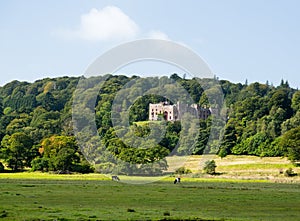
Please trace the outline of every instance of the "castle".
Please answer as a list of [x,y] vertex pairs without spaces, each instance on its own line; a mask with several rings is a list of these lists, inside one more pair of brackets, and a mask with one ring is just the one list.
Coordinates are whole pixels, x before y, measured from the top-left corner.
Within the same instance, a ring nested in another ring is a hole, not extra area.
[[181,120],[182,117],[184,113],[189,113],[193,115],[197,116],[201,119],[206,119],[211,115],[213,110],[210,108],[203,108],[201,107],[197,104],[187,105],[189,104],[184,104],[177,102],[177,104],[173,104],[173,105],[169,104],[169,102],[165,101],[166,102],[162,102],[154,104],[150,103],[149,106],[149,120],[154,121],[159,120],[159,116],[163,117],[166,121],[174,121]]

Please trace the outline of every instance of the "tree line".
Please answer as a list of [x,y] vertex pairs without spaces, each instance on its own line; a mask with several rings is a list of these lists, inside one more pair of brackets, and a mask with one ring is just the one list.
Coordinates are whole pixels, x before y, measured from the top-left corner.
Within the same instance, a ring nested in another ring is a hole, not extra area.
[[[268,84],[254,83],[250,85],[221,80],[216,83],[216,79],[184,79],[174,74],[170,77],[152,78],[128,77],[121,75],[107,75],[97,94],[95,101],[85,99],[83,103],[92,107],[95,114],[95,118],[98,135],[102,138],[101,143],[96,143],[95,152],[105,150],[111,155],[102,155],[88,159],[74,136],[72,116],[73,95],[80,78],[73,77],[47,78],[32,83],[13,81],[0,88],[0,162],[15,171],[19,171],[25,168],[42,171],[64,171],[91,172],[95,170],[106,173],[137,174],[141,172],[159,174],[168,167],[164,157],[168,155],[178,155],[212,153],[224,157],[229,154],[237,154],[264,156],[286,156],[295,163],[300,159],[300,92],[290,87],[287,81],[276,87]],[[186,116],[186,121],[170,122],[148,122],[149,103],[156,103],[167,100],[171,102],[180,99],[190,104],[195,103],[200,105],[217,109],[221,118],[211,117],[206,120],[200,119],[195,119],[191,116]],[[134,139],[134,137],[147,138],[151,132],[150,127],[165,127],[165,132],[159,142],[154,139]],[[115,117],[122,126],[123,113],[122,109],[129,109],[129,130],[113,126]],[[96,84],[99,78],[84,79],[84,83],[88,89]],[[220,89],[224,97],[212,96]],[[82,88],[82,94],[88,95],[92,91]],[[93,138],[86,140],[86,144],[95,143]],[[120,103],[114,104],[116,96],[120,96]],[[150,90],[151,93],[143,94],[143,90]],[[174,89],[175,81],[180,87]],[[168,98],[161,94],[161,90],[166,94]],[[122,90],[121,95],[117,93]]]

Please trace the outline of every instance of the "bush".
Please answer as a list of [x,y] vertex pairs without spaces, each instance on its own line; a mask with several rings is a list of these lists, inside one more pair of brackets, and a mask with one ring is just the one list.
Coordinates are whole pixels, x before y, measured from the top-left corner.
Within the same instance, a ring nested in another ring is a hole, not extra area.
[[218,154],[219,157],[223,158],[227,156],[228,154],[226,149],[222,148],[222,150],[221,148]]
[[189,169],[184,167],[179,167],[181,168],[176,169],[175,173],[180,175],[184,174],[188,174],[193,172]]
[[298,175],[292,170],[294,169],[290,168],[288,169],[284,172],[284,173],[285,176],[290,177]]
[[215,161],[213,160],[209,160],[207,161],[206,161],[204,166],[203,169],[205,173],[213,175],[215,174],[215,168],[217,167]]
[[4,166],[0,161],[0,172],[4,172],[5,168],[4,170]]

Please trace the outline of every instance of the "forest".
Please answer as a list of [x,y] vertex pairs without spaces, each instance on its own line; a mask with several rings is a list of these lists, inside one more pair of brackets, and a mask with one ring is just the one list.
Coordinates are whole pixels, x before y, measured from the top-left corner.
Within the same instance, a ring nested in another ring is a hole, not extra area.
[[[263,157],[284,156],[296,164],[300,161],[300,91],[290,87],[288,81],[282,80],[278,87],[268,83],[233,83],[227,80],[207,79],[186,79],[174,74],[169,77],[154,77],[142,78],[135,76],[129,77],[121,75],[107,75],[103,77],[82,78],[72,77],[46,78],[33,83],[13,81],[0,88],[0,172],[7,168],[13,171],[20,171],[24,170],[39,171],[74,172],[85,173],[93,172],[135,175],[142,174],[161,174],[168,166],[165,157],[169,155],[181,155],[213,153],[225,158],[227,154],[242,155],[253,155]],[[218,113],[205,120],[186,115],[184,121],[166,122],[162,119],[156,122],[148,122],[149,103],[156,103],[167,100],[172,104],[180,100],[192,104],[215,108]],[[88,108],[94,116],[86,116],[79,111],[73,110],[74,104],[82,108]],[[90,123],[94,119],[97,134],[89,137]],[[74,115],[77,123],[83,119],[82,115],[86,118],[84,123],[74,125]],[[78,99],[74,101],[75,94]],[[128,125],[126,130],[126,121]]]

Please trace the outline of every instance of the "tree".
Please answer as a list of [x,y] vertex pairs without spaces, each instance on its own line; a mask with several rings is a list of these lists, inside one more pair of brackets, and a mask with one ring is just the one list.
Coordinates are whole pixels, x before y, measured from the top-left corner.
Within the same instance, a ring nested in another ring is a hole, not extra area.
[[44,108],[48,111],[53,110],[54,110],[54,111],[59,109],[59,107],[58,107],[56,99],[54,97],[51,92],[49,92],[41,94],[36,97],[38,103]]
[[235,125],[233,120],[230,120],[227,124],[225,128],[224,136],[222,141],[221,143],[221,147],[218,153],[218,154],[220,157],[224,157],[229,154],[231,153],[231,149],[236,145],[237,137],[237,133]]
[[173,79],[174,81],[181,80],[181,78],[176,74],[178,73],[173,73],[170,77],[170,79]]
[[300,161],[300,127],[297,127],[287,132],[282,136],[281,143],[282,146],[287,149],[287,153],[288,159],[295,163],[295,162]]
[[39,151],[43,157],[36,157],[32,162],[32,170],[49,171],[58,171],[65,172],[72,171],[76,172],[85,173],[93,172],[93,167],[86,161],[77,145],[75,137],[69,136],[61,136],[55,135],[49,138],[45,138],[42,142]]
[[204,172],[208,174],[213,175],[215,174],[215,170],[217,166],[216,165],[215,161],[213,160],[209,160],[207,161],[206,161],[204,166],[203,168]]
[[6,129],[6,134],[8,134],[10,135],[17,132],[24,132],[24,128],[29,125],[30,120],[31,120],[29,116],[26,114],[22,114],[18,117],[20,118],[16,118],[11,121],[10,122],[7,126]]
[[237,154],[256,155],[258,155],[259,156],[262,152],[265,146],[269,146],[270,142],[267,135],[264,133],[257,133],[254,135],[242,140],[240,144],[236,145],[232,150],[232,153]]
[[49,164],[47,169],[55,171],[61,170],[62,171],[72,171],[72,167],[77,163],[79,163],[78,148],[74,137],[62,136],[53,136],[51,137],[43,140],[41,145],[42,147],[40,151],[42,153],[43,157],[43,158],[48,160]]
[[31,162],[31,168],[32,166],[31,170],[34,171],[48,171],[49,165],[49,159],[40,157],[38,157],[34,159]]
[[35,153],[32,152],[32,146],[33,142],[29,136],[22,132],[18,132],[11,135],[12,136],[7,135],[4,137],[1,143],[2,149],[1,153],[2,157],[7,163],[9,168],[13,169],[13,171],[23,170],[24,166],[29,166],[32,159],[34,157]]
[[[165,122],[167,127],[165,135],[159,134],[161,130],[153,130],[143,126],[134,126],[136,121],[148,120],[149,104],[167,100],[171,103],[175,103],[180,100],[190,104],[195,103],[221,109],[219,104],[224,100],[222,96],[213,97],[220,92],[218,88],[214,86],[215,79],[185,79],[173,74],[170,78],[166,77],[156,78],[146,78],[106,75],[108,76],[89,78],[82,82],[80,90],[76,92],[82,99],[76,105],[85,107],[84,111],[74,114],[81,116],[79,124],[73,125],[86,132],[96,119],[97,130],[102,138],[103,143],[94,145],[95,141],[82,133],[82,138],[87,139],[83,143],[90,148],[84,149],[84,155],[89,157],[89,162],[110,163],[104,166],[106,171],[111,170],[112,166],[118,164],[121,156],[126,163],[120,165],[119,169],[130,168],[133,174],[135,168],[128,166],[128,162],[142,163],[142,169],[148,173],[154,170],[161,171],[167,164],[161,160],[168,153],[181,155],[194,154],[202,154],[216,149],[222,158],[228,154],[250,154],[262,156],[289,156],[292,160],[297,154],[296,147],[289,145],[291,135],[291,130],[300,126],[300,92],[289,87],[289,83],[283,79],[280,86],[275,87],[271,84],[252,83],[247,86],[240,83],[236,84],[223,80],[219,81],[224,97],[227,108],[226,113],[227,125],[210,125],[208,120],[201,122],[196,119],[189,118],[184,121],[170,122]],[[42,170],[62,168],[66,165],[72,165],[67,170],[76,170],[85,163],[83,157],[78,148],[68,144],[67,149],[54,148],[55,144],[47,156],[43,153],[30,164],[31,159],[37,155],[36,147],[44,140],[60,136],[69,138],[73,135],[72,112],[72,95],[77,86],[79,78],[62,77],[54,79],[47,78],[31,83],[14,81],[0,88],[0,120],[1,162],[18,170],[30,165],[36,170]],[[129,123],[132,127],[134,133],[130,133],[112,126],[115,118],[119,115],[118,121],[125,125],[127,112],[129,115]],[[16,142],[19,133],[24,133],[30,141],[28,145],[23,144],[27,139]],[[124,135],[125,140],[120,140],[115,133]],[[219,130],[224,134],[223,139],[217,137]],[[92,110],[91,115],[86,116],[85,110]],[[149,140],[149,133],[155,132],[153,137]],[[100,91],[95,86],[102,82]],[[116,103],[116,94],[121,98]],[[102,155],[97,153],[104,152],[104,148],[108,150]],[[175,87],[174,80],[180,87]],[[220,149],[218,143],[221,139]],[[134,148],[130,149],[132,143]]]
[[291,104],[291,100],[289,97],[289,91],[286,89],[277,89],[272,95],[269,102],[269,109],[271,109],[273,107],[277,108],[281,108],[284,109],[287,115],[286,117],[290,117],[291,111],[292,113]]
[[295,92],[292,98],[292,103],[291,105],[293,109],[295,112],[299,110],[300,110],[300,91],[296,91],[298,92]]
[[0,118],[3,114],[3,106],[2,101],[3,103],[1,96],[0,99]]

